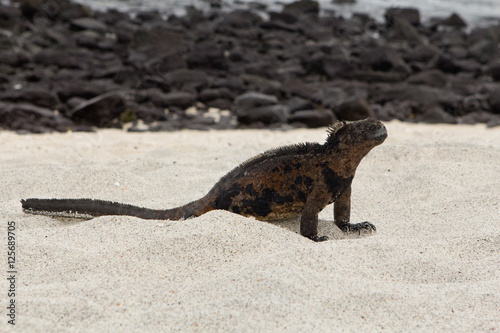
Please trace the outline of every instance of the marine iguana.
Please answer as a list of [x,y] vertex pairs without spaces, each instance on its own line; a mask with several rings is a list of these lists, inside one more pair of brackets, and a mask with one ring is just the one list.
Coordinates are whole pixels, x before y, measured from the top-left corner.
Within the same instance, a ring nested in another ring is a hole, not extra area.
[[314,143],[304,143],[281,147],[267,151],[246,161],[221,178],[208,193],[200,199],[176,208],[164,210],[156,210],[102,200],[84,199],[27,199],[21,201],[24,212],[28,213],[55,216],[90,218],[105,215],[125,215],[148,219],[164,219],[177,220],[196,217],[215,209],[221,209],[245,216],[252,216],[259,220],[275,220],[291,218],[300,216],[300,234],[314,241],[326,241],[328,236],[318,237],[318,214],[329,204],[334,203],[334,222],[344,233],[363,230],[376,231],[375,226],[368,222],[350,224],[350,214],[351,184],[357,167],[362,159],[374,147],[381,144],[387,137],[386,127],[380,122],[370,117],[364,120],[349,122],[337,122],[329,127],[327,140],[324,144]]

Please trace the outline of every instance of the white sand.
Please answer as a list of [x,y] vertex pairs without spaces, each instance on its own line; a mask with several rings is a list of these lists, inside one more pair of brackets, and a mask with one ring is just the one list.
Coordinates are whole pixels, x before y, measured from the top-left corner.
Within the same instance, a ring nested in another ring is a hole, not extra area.
[[271,224],[221,211],[215,211],[189,221],[149,221],[128,217],[102,217],[87,221],[62,220],[23,214],[18,200],[29,197],[87,197],[112,200],[156,208],[173,207],[201,197],[224,174],[242,161],[271,147],[304,141],[324,141],[325,129],[278,132],[254,130],[243,131],[151,133],[138,134],[109,130],[92,134],[78,133],[21,136],[4,132],[0,133],[0,210],[2,261],[0,331],[7,329],[6,236],[7,221],[15,221],[17,226],[17,332],[107,332],[157,331],[238,332],[246,331],[415,332],[487,332],[500,330],[500,128],[487,129],[483,126],[412,125],[394,122],[387,124],[390,136],[383,145],[375,148],[360,165],[353,186],[352,222],[371,220],[379,229],[375,235],[358,238],[345,238],[332,223],[332,205],[320,214],[320,235],[329,234],[331,241],[316,244],[299,235],[297,220]]

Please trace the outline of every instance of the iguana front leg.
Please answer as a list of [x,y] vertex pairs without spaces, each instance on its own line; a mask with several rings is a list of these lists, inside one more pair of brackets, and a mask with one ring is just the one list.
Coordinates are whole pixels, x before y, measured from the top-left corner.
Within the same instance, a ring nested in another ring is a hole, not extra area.
[[376,231],[376,227],[372,224],[366,221],[364,222],[353,224],[350,223],[351,192],[351,187],[344,193],[338,197],[334,204],[334,215],[335,223],[343,232],[347,233],[356,232],[361,233],[361,230],[367,230],[370,232]]
[[325,202],[325,196],[321,194],[319,190],[313,190],[311,194],[307,198],[305,206],[301,216],[300,225],[300,231],[301,235],[310,239],[316,242],[319,242],[328,240],[328,236],[318,236],[318,215],[325,206],[326,206],[327,202]]

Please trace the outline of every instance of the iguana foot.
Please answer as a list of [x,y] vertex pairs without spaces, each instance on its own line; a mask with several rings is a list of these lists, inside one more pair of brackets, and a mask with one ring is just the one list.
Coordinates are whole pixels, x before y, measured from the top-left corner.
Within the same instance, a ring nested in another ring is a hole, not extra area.
[[352,233],[357,232],[361,235],[361,230],[365,230],[371,233],[376,231],[376,227],[372,224],[366,221],[364,222],[354,224],[348,223],[344,225],[343,225],[339,228],[345,233]]
[[311,236],[313,237],[308,237],[312,240],[316,242],[320,242],[327,241],[329,239],[328,236],[320,236],[322,237],[315,236]]

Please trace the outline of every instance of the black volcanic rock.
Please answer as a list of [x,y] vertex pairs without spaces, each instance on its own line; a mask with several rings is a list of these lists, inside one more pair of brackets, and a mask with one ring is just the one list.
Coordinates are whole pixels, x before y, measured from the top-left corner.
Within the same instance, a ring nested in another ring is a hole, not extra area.
[[227,69],[228,65],[222,48],[215,44],[211,42],[204,42],[202,43],[198,43],[194,45],[192,50],[187,57],[186,61],[190,69],[191,68],[218,69],[223,70]]
[[75,30],[91,30],[99,32],[104,32],[108,29],[107,28],[106,24],[93,18],[85,17],[81,17],[83,18],[77,18],[70,20],[70,27]]
[[445,112],[441,105],[433,104],[431,105],[425,105],[420,109],[422,109],[421,113],[414,117],[414,121],[434,124],[439,123],[447,123],[452,124],[457,122],[456,118]]
[[85,69],[89,67],[89,61],[92,57],[92,53],[90,51],[81,49],[57,48],[51,49],[46,49],[34,54],[33,59],[35,63],[47,66],[53,65],[62,68]]
[[52,109],[56,109],[60,105],[60,101],[56,93],[46,88],[42,87],[31,87],[30,86],[15,90],[10,90],[0,94],[0,99],[4,101],[8,101],[20,103],[29,103],[35,105]]
[[33,19],[36,15],[43,16],[49,19],[55,20],[61,12],[61,11],[72,5],[69,0],[54,0],[54,3],[48,6],[45,1],[41,0],[20,0],[19,3],[19,8],[21,9],[23,16],[29,19]]
[[440,54],[435,56],[435,58],[433,62],[436,68],[442,71],[442,72],[455,74],[459,72],[460,72],[460,66],[456,60],[455,60],[450,56],[446,54]]
[[99,127],[121,127],[121,122],[120,118],[128,109],[128,102],[120,93],[110,92],[86,101],[73,108],[68,114],[69,117],[76,122],[78,122]]
[[417,44],[413,47],[404,49],[401,52],[401,57],[407,62],[415,62],[426,63],[430,61],[442,52],[438,48],[432,45]]
[[87,99],[91,99],[105,93],[120,89],[120,87],[113,83],[113,81],[104,79],[100,80],[90,80],[92,81],[77,79],[74,80],[69,80],[65,81],[61,80],[60,84],[56,85],[54,89],[61,100],[64,102],[73,97],[79,97]]
[[494,81],[500,81],[500,59],[496,59],[488,64],[488,72],[491,76]]
[[319,12],[319,4],[317,1],[311,0],[301,0],[286,4],[285,4],[283,8],[283,13],[289,14],[293,15],[298,16],[306,14],[312,14],[317,15]]
[[400,82],[404,80],[408,75],[404,73],[400,72],[372,71],[374,70],[353,70],[343,76],[344,78],[349,79],[371,83],[382,82],[389,83]]
[[382,46],[373,48],[368,48],[361,53],[360,58],[360,63],[367,66],[376,71],[381,71],[385,72],[390,71],[394,71],[409,74],[411,73],[411,69],[394,49],[385,45],[386,46]]
[[234,110],[233,111],[240,123],[246,125],[257,123],[262,123],[266,125],[277,123],[285,123],[288,118],[289,111],[286,106],[279,104],[278,99],[274,96],[264,94],[255,92],[251,92],[238,96],[235,100]]
[[248,10],[234,10],[224,16],[220,24],[220,29],[226,29],[227,27],[231,28],[242,29],[251,28],[257,25],[262,22],[262,18],[258,15],[252,11]]
[[183,109],[193,105],[196,97],[193,93],[189,92],[180,91],[176,91],[165,93],[157,89],[149,89],[147,93],[148,98],[154,105],[165,108],[173,107],[177,107]]
[[482,40],[474,44],[469,47],[469,53],[477,60],[481,63],[484,64],[497,58],[499,54],[499,41]]
[[500,114],[500,86],[496,86],[498,87],[493,88],[490,92],[488,101],[492,112],[496,114]]
[[316,92],[313,97],[313,100],[322,104],[322,106],[329,109],[333,109],[347,100],[348,96],[344,89],[337,87],[328,87],[323,89]]
[[169,87],[182,90],[200,90],[209,87],[209,78],[205,71],[198,70],[182,69],[178,69],[169,72],[164,75],[165,82]]
[[396,19],[390,31],[389,36],[389,40],[402,41],[406,41],[418,43],[423,43],[424,39],[420,33],[414,25],[410,22],[404,19]]
[[0,28],[3,29],[7,29],[12,31],[17,30],[22,14],[21,10],[19,8],[12,6],[0,6]]
[[249,125],[257,123],[261,123],[267,125],[278,123],[286,123],[288,118],[288,109],[283,105],[277,104],[275,105],[266,105],[258,107],[246,109],[236,109],[236,115],[239,122],[244,125]]
[[64,132],[75,126],[75,125],[72,121],[49,109],[24,103],[8,103],[0,102],[0,128],[7,128],[13,130],[24,132],[43,133],[54,131]]
[[444,87],[448,80],[447,75],[440,71],[436,69],[429,70],[423,71],[413,75],[408,78],[407,82],[411,84],[424,85],[436,87]]
[[21,0],[19,6],[24,16],[30,20],[36,21],[38,19],[55,21],[59,19],[65,21],[82,17],[88,17],[93,14],[92,10],[84,5],[77,3],[73,3],[69,0],[53,0],[50,2],[43,0]]
[[314,105],[309,100],[296,96],[291,98],[285,103],[288,107],[290,112],[293,113],[297,111],[305,110],[309,110],[313,109]]
[[420,13],[418,9],[414,8],[407,8],[393,7],[388,9],[387,9],[385,13],[385,17],[387,25],[391,26],[395,25],[396,21],[402,21],[402,20],[406,21],[414,26],[420,26]]
[[186,109],[194,104],[196,100],[196,95],[190,92],[178,91],[174,91],[164,94],[162,101],[166,107],[178,107],[182,109]]
[[375,117],[375,113],[365,99],[356,97],[351,97],[336,106],[332,109],[338,119],[342,120],[351,121],[360,120],[364,119],[368,117]]
[[371,105],[376,115],[376,118],[381,120],[386,121],[393,119],[397,119],[401,121],[412,119],[414,118],[414,108],[415,102],[405,101],[391,101],[384,104],[379,104]]
[[222,88],[209,88],[205,89],[200,92],[199,97],[200,101],[204,103],[210,102],[216,100],[222,99],[226,100],[230,100],[232,101],[235,97],[233,92],[229,89],[224,87]]
[[455,13],[452,13],[449,17],[441,21],[440,24],[446,26],[457,28],[463,28],[467,26],[467,24],[463,18],[459,15]]
[[462,102],[463,97],[455,93],[444,88],[431,87],[423,85],[415,85],[399,84],[395,85],[383,84],[378,84],[371,88],[370,95],[371,100],[376,103],[385,103],[391,101],[411,101],[429,104],[438,104],[446,106],[451,106]]
[[7,50],[3,51],[0,51],[0,63],[6,65],[8,65],[14,67],[18,67],[23,65],[29,62],[30,60],[28,55],[24,52],[15,51],[11,50]]
[[296,122],[305,124],[308,128],[314,128],[327,126],[333,123],[336,119],[332,111],[327,109],[322,110],[304,110],[298,111],[292,114],[289,120],[290,124]]
[[167,26],[155,26],[151,28],[143,28],[132,31],[130,45],[131,49],[128,56],[127,62],[131,64],[138,69],[142,69],[146,68],[150,73],[160,74],[178,68],[183,65],[184,61],[182,56],[184,37],[182,33],[175,31]]
[[464,116],[457,118],[457,123],[462,124],[468,124],[485,123],[487,127],[493,127],[500,126],[500,115],[496,114],[493,114],[489,112],[481,111],[470,113]]
[[479,42],[485,41],[489,41],[498,42],[500,39],[500,24],[487,27],[478,27],[473,29],[467,36],[467,41],[469,45],[473,45]]
[[264,94],[256,92],[249,92],[239,96],[235,100],[235,108],[240,109],[250,109],[262,106],[279,104],[278,99],[274,96]]

